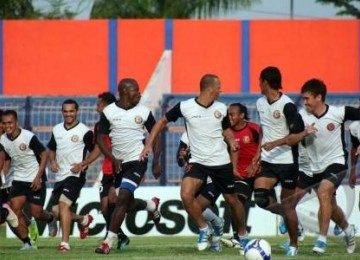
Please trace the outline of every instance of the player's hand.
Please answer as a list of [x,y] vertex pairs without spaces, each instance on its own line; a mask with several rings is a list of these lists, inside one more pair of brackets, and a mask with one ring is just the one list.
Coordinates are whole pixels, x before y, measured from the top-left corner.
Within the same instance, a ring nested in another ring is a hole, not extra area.
[[260,162],[257,162],[254,164],[249,165],[246,169],[247,176],[250,178],[254,177],[255,176],[260,172],[261,168]]
[[121,172],[122,168],[122,161],[124,161],[119,159],[113,158],[112,159],[114,167],[114,170],[116,174],[119,174]]
[[239,143],[235,141],[234,141],[229,144],[229,145],[232,152],[237,152],[239,148]]
[[79,174],[83,169],[83,165],[80,163],[75,163],[71,164],[72,169],[71,167],[70,171],[75,174]]
[[233,168],[233,173],[235,180],[243,180],[244,179],[239,172],[238,172],[236,168]]
[[315,126],[315,123],[312,123],[312,124],[308,126],[305,128],[306,134],[307,135],[311,135],[315,134],[318,130]]
[[40,189],[41,187],[41,182],[40,177],[36,176],[32,182],[30,186],[30,188],[34,191],[36,191]]
[[60,169],[56,161],[55,160],[50,163],[50,168],[52,172],[57,173],[59,170]]
[[142,161],[146,161],[144,160],[148,159],[152,152],[152,148],[150,147],[145,146],[141,153],[140,152],[139,160]]
[[267,151],[270,151],[276,147],[276,146],[275,142],[267,142],[265,143],[260,147]]
[[155,179],[158,179],[161,175],[161,168],[159,164],[160,163],[153,163],[152,168],[152,172]]

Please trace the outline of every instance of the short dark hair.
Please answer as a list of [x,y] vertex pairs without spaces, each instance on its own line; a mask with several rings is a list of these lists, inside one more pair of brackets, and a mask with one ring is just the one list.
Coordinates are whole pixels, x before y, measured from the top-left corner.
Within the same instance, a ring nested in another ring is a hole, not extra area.
[[317,95],[321,95],[322,98],[321,98],[324,103],[325,101],[327,92],[327,88],[325,84],[322,80],[314,78],[305,82],[301,89],[301,94],[305,93],[306,92],[310,92],[315,98]]
[[276,90],[281,89],[282,89],[282,78],[280,70],[276,67],[270,66],[268,66],[261,71],[260,76],[261,81],[265,81],[266,80],[271,88]]
[[247,107],[240,103],[233,103],[229,105],[231,106],[229,107],[237,107],[240,113],[244,113],[244,118],[245,120],[249,120]]
[[62,104],[62,108],[63,110],[63,106],[66,104],[74,104],[75,105],[75,109],[78,110],[79,109],[79,105],[78,104],[75,100],[71,99],[66,99]]
[[139,86],[137,81],[135,79],[131,78],[125,78],[121,80],[120,80],[118,84],[118,91],[121,92],[119,91],[123,90],[128,87],[132,87],[137,86],[137,87]]
[[1,116],[3,117],[4,116],[13,116],[17,122],[18,119],[18,116],[16,111],[14,110],[7,110],[3,111]]
[[215,79],[218,79],[218,76],[213,74],[206,74],[201,78],[200,83],[200,91],[203,91],[205,89],[214,82]]
[[112,103],[116,101],[116,98],[112,93],[108,92],[104,92],[98,95],[99,100],[100,99],[107,104],[107,105]]

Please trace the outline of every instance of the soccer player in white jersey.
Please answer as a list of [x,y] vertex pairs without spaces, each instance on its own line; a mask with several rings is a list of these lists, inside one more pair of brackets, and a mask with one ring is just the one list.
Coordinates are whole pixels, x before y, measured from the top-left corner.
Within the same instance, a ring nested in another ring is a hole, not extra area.
[[[99,146],[105,156],[111,158],[114,163],[114,169],[116,173],[121,174],[122,177],[115,209],[112,216],[109,229],[105,239],[100,246],[96,248],[95,253],[104,254],[108,254],[113,243],[117,236],[118,229],[123,222],[127,211],[131,211],[135,207],[136,201],[133,194],[140,184],[146,171],[147,165],[147,161],[139,161],[140,153],[144,146],[144,140],[145,128],[149,133],[155,124],[155,119],[151,111],[146,107],[139,103],[141,96],[139,90],[139,85],[135,79],[127,78],[119,82],[118,89],[120,97],[118,101],[109,105],[104,109],[100,119],[99,132],[97,138]],[[157,145],[157,150],[154,154],[152,169],[154,177],[158,178],[160,174],[159,158],[160,152],[159,145]],[[146,209],[150,211],[157,212],[158,203],[154,201],[146,205]],[[111,151],[106,145],[103,138],[108,134],[111,139]]]
[[[333,195],[343,179],[347,170],[347,153],[345,148],[344,133],[344,122],[347,120],[360,120],[360,109],[347,106],[335,107],[325,103],[327,88],[323,81],[316,79],[310,79],[302,86],[301,93],[305,108],[301,113],[306,129],[302,133],[290,135],[287,143],[292,145],[303,140],[304,145],[310,159],[310,166],[317,188],[317,194],[320,204],[319,235],[314,247],[313,251],[321,254],[325,252],[327,244],[327,236],[330,219],[333,213],[334,207],[332,203]],[[355,229],[353,225],[349,225],[344,231],[345,235],[344,238],[348,253],[353,253],[355,249]],[[301,177],[298,182],[298,186],[304,189],[308,186],[312,186],[315,183]]]
[[[32,216],[39,220],[50,222],[54,221],[54,216],[43,209],[46,193],[45,181],[46,177],[45,169],[47,162],[47,154],[44,147],[33,133],[18,126],[17,115],[16,111],[12,110],[6,110],[2,116],[2,122],[5,129],[5,134],[1,135],[0,142],[3,148],[1,152],[5,154],[8,159],[11,159],[11,164],[14,171],[14,176],[10,193],[10,204],[15,213],[18,217],[19,225],[16,230],[17,236],[23,241],[24,245],[22,249],[34,249],[28,237],[28,230],[23,211],[25,203],[29,201]],[[3,166],[1,164],[1,172]]]
[[[351,123],[349,127],[350,133],[351,143],[352,145],[350,153],[351,166],[349,180],[350,187],[354,188],[356,184],[356,178],[357,180],[356,172],[358,157],[360,153],[360,121],[356,121]],[[359,202],[359,210],[360,208],[360,200]]]
[[228,150],[229,145],[232,157],[236,157],[238,147],[232,132],[226,105],[217,101],[221,91],[221,83],[218,76],[211,74],[205,74],[200,81],[200,94],[198,97],[189,99],[178,103],[161,118],[154,127],[144,149],[141,154],[141,159],[147,158],[150,154],[156,138],[168,122],[173,122],[182,117],[184,118],[190,146],[191,157],[185,171],[181,186],[181,198],[188,214],[192,217],[199,229],[199,236],[197,244],[198,250],[203,251],[209,246],[208,240],[210,233],[209,227],[202,214],[202,209],[195,199],[197,193],[205,182],[208,176],[210,176],[215,186],[223,195],[231,210],[232,216],[237,221],[240,244],[245,245],[248,241],[248,237],[244,220],[240,217],[243,216],[242,208],[238,199],[235,193],[234,182],[234,172],[236,172],[236,165],[232,165]]
[[[256,177],[254,185],[254,197],[257,205],[274,213],[283,216],[287,227],[290,240],[290,246],[285,254],[288,256],[293,256],[297,255],[298,223],[297,215],[294,207],[288,198],[293,195],[296,187],[296,181],[298,177],[298,167],[295,152],[290,145],[284,145],[275,148],[270,151],[262,148],[254,159],[254,163],[261,163],[261,171]],[[262,144],[285,137],[290,133],[296,133],[302,131],[304,127],[296,106],[290,98],[281,92],[282,86],[282,80],[279,68],[269,66],[263,69],[260,74],[260,88],[263,96],[258,99],[256,103],[257,110],[260,118],[260,125],[263,133]],[[270,196],[270,192],[279,181],[281,184],[281,204],[277,203],[275,199]]]
[[64,122],[58,124],[53,128],[51,138],[48,144],[51,171],[57,174],[55,176],[56,181],[54,187],[50,200],[53,212],[59,217],[62,234],[62,240],[58,248],[58,251],[65,252],[70,250],[69,239],[71,222],[75,221],[79,223],[80,233],[80,238],[86,238],[88,231],[88,227],[93,220],[92,216],[88,214],[84,216],[77,215],[71,212],[70,208],[76,201],[80,194],[82,188],[86,181],[86,172],[77,167],[77,164],[83,161],[87,151],[92,151],[93,147],[93,132],[85,125],[77,120],[79,109],[78,103],[74,100],[68,99],[62,103],[62,110]]

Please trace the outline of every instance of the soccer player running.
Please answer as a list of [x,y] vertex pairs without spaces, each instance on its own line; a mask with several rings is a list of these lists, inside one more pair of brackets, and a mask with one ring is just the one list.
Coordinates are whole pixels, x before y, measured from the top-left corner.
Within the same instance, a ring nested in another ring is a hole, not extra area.
[[[215,205],[216,201],[221,194],[215,187],[210,177],[208,177],[204,186],[201,188],[196,197],[197,202],[203,210],[202,214],[204,218],[207,222],[212,233],[211,240],[211,244],[208,251],[213,251],[215,252],[222,251],[222,248],[220,244],[220,239],[223,233],[224,220],[217,215],[212,209]],[[180,167],[186,167],[189,161],[190,156],[190,150],[188,137],[186,131],[181,136],[177,154],[177,160]]]
[[[14,171],[14,176],[10,193],[10,201],[11,207],[17,216],[19,224],[16,230],[16,235],[24,242],[23,250],[36,249],[32,244],[28,236],[28,226],[23,211],[26,201],[30,203],[31,215],[38,220],[46,221],[49,223],[54,220],[54,216],[43,209],[46,193],[46,189],[45,185],[46,175],[45,170],[47,162],[47,153],[45,148],[33,133],[25,129],[21,129],[18,125],[17,113],[13,110],[5,110],[2,116],[2,123],[6,132],[0,137],[1,149],[0,154],[11,160],[11,165]],[[0,171],[3,169],[4,163],[1,163]]]
[[56,173],[55,178],[56,182],[49,202],[52,206],[52,211],[59,217],[62,234],[62,239],[58,249],[62,253],[70,250],[69,238],[70,234],[71,222],[75,221],[79,223],[80,233],[80,238],[85,238],[88,233],[88,227],[94,219],[90,214],[83,216],[78,215],[71,212],[70,208],[76,201],[80,194],[82,188],[86,181],[86,172],[79,168],[77,164],[83,161],[87,151],[92,151],[93,147],[93,132],[85,125],[77,120],[79,109],[78,103],[74,100],[68,99],[62,103],[62,112],[64,121],[54,126],[51,138],[48,144],[51,171]]
[[[332,217],[339,226],[343,228],[345,234],[344,239],[348,253],[353,253],[356,247],[355,240],[355,230],[354,225],[347,224],[344,214],[337,213],[334,219],[334,211],[339,209],[334,201],[334,194],[346,174],[347,168],[347,156],[344,139],[344,122],[347,120],[360,120],[360,109],[347,106],[335,107],[325,103],[327,88],[323,81],[316,79],[310,79],[302,86],[301,93],[305,108],[301,113],[306,129],[300,133],[290,135],[286,143],[292,145],[302,141],[310,160],[310,169],[313,175],[313,178],[306,178],[306,175],[301,175],[297,185],[306,193],[306,189],[315,186],[320,205],[319,224],[319,235],[313,249],[314,252],[321,254],[325,252],[327,245],[327,236],[330,220]],[[293,201],[295,204],[300,200],[303,194],[299,192]]]
[[[296,181],[298,177],[298,166],[296,161],[297,157],[294,153],[295,152],[290,145],[285,145],[274,148],[270,152],[262,148],[254,159],[254,164],[261,164],[261,169],[260,173],[256,175],[254,186],[254,196],[256,204],[260,207],[268,210],[276,214],[283,216],[288,230],[290,241],[290,246],[285,254],[288,256],[293,256],[297,255],[298,218],[294,206],[289,198],[293,195],[296,187]],[[282,78],[279,68],[269,66],[263,69],[260,74],[260,86],[261,92],[264,96],[259,98],[256,103],[257,110],[259,114],[261,127],[263,136],[262,143],[268,142],[282,138],[291,133],[296,133],[301,132],[304,128],[303,122],[297,111],[297,107],[290,98],[281,92],[282,86]],[[281,184],[281,204],[277,203],[275,199],[270,195],[271,191],[279,181]]]
[[173,122],[182,116],[185,120],[186,127],[189,140],[191,157],[187,166],[185,172],[181,185],[181,198],[188,214],[193,218],[199,229],[199,235],[197,243],[198,250],[202,251],[206,249],[209,243],[208,239],[210,234],[209,226],[202,215],[202,208],[195,199],[197,194],[206,181],[208,176],[210,176],[216,188],[222,193],[224,198],[230,207],[233,218],[237,221],[240,243],[245,246],[248,241],[248,237],[244,222],[242,210],[240,203],[236,196],[234,186],[234,172],[236,168],[231,162],[228,150],[229,145],[232,157],[237,156],[237,151],[238,147],[230,128],[230,123],[226,105],[217,101],[221,91],[221,83],[218,76],[211,74],[205,74],[200,81],[200,96],[180,102],[165,114],[156,124],[151,132],[145,147],[141,154],[141,159],[145,160],[150,154],[156,138],[168,122]]
[[[131,78],[127,78],[120,81],[118,85],[118,89],[120,97],[118,101],[109,105],[103,109],[99,125],[98,144],[104,155],[112,159],[115,172],[121,175],[122,177],[116,204],[111,220],[108,232],[105,239],[100,246],[96,248],[95,253],[104,254],[109,254],[111,248],[114,241],[117,237],[117,232],[124,220],[127,212],[133,210],[138,206],[134,197],[134,193],[143,179],[147,168],[147,160],[143,161],[139,160],[140,154],[144,146],[144,140],[145,128],[149,133],[155,124],[155,119],[150,109],[138,103],[141,97],[139,90],[139,86],[136,80]],[[159,156],[160,154],[159,143],[157,142],[157,148],[154,154],[152,169],[155,179],[160,176]],[[150,203],[146,204],[146,209],[156,213],[159,201],[155,200]],[[109,134],[111,141],[111,149],[109,149],[103,139]]]

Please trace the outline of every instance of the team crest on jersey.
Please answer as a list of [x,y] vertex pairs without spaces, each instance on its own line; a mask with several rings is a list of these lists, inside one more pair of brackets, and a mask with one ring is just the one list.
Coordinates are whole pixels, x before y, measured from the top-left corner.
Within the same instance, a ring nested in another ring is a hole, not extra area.
[[248,136],[244,136],[243,139],[243,143],[249,143],[250,141],[250,137]]
[[27,145],[25,143],[21,143],[19,146],[19,148],[21,151],[25,151],[27,149]]
[[215,118],[217,119],[221,118],[222,115],[220,111],[216,110],[214,113]]
[[279,119],[281,114],[280,115],[280,111],[279,110],[275,110],[273,113],[273,117],[276,119]]
[[79,141],[79,136],[75,135],[74,134],[71,138],[71,141],[75,143]]
[[135,123],[140,124],[144,121],[143,120],[141,116],[136,116],[135,119]]
[[327,126],[327,130],[332,131],[335,129],[335,125],[333,123],[329,123]]

